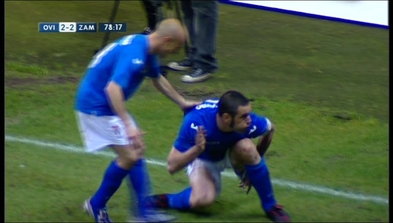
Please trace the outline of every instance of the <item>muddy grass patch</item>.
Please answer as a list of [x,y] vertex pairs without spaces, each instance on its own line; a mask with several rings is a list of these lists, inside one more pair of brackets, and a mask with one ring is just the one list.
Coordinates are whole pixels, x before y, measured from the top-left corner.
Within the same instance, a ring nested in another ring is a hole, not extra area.
[[175,86],[176,91],[180,93],[182,95],[187,98],[199,100],[204,99],[215,98],[219,98],[223,92],[215,91],[212,89],[184,89],[176,87]]

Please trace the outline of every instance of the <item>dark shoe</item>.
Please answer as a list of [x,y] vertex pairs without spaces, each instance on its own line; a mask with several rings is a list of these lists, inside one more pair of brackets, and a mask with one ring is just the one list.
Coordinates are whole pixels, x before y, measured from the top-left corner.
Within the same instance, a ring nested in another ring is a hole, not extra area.
[[291,220],[289,214],[284,211],[282,206],[280,205],[275,205],[271,210],[266,213],[267,216],[271,221],[276,222],[291,222]]
[[208,72],[201,70],[203,69],[195,68],[188,74],[182,76],[181,80],[186,83],[195,83],[204,81],[208,79],[211,75],[211,74],[212,73]]
[[160,208],[165,209],[169,208],[168,194],[160,194],[158,195],[154,195],[146,197],[144,203],[147,208],[152,208],[152,209],[156,208]]
[[184,60],[176,62],[172,62],[168,63],[167,67],[168,66],[171,70],[172,69],[176,71],[184,71],[189,69],[192,68],[192,64],[191,60],[187,59],[184,59]]

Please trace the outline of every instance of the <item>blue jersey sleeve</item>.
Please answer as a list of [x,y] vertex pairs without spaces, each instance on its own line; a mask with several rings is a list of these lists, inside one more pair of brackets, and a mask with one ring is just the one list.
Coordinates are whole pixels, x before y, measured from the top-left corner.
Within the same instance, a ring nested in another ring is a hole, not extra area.
[[155,55],[149,55],[148,57],[149,65],[147,73],[147,76],[151,78],[158,78],[161,74],[160,66],[158,57]]
[[130,83],[132,76],[138,74],[143,69],[144,65],[144,60],[141,55],[136,54],[138,53],[131,52],[127,49],[123,51],[123,53],[119,56],[119,60],[117,61],[115,66],[112,72],[112,75],[111,80],[115,82],[119,85],[124,89],[127,89]]
[[186,116],[180,129],[177,137],[174,143],[174,146],[178,151],[183,152],[187,151],[190,148],[195,145],[195,136],[196,136],[199,124],[193,120],[191,120],[190,116]]
[[250,117],[251,115],[252,122],[246,134],[245,133],[245,137],[250,138],[255,138],[260,136],[264,134],[268,131],[270,131],[271,127],[272,127],[271,123],[269,119],[265,117],[257,115],[258,114],[251,113]]

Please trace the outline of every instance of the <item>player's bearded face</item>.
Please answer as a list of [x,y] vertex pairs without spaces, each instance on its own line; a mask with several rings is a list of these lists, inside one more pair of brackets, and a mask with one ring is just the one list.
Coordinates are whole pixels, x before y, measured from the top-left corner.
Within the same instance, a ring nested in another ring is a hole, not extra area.
[[251,106],[250,104],[245,106],[240,106],[237,113],[233,118],[233,127],[234,131],[243,133],[244,132],[248,129],[251,123],[251,119],[250,115],[251,111]]

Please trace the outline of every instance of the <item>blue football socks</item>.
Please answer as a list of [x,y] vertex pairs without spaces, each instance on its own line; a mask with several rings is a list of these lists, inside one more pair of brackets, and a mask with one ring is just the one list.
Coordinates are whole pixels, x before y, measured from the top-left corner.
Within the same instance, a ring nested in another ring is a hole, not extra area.
[[145,215],[146,208],[143,202],[146,196],[147,196],[151,193],[151,189],[150,180],[147,168],[145,159],[140,159],[131,169],[128,174],[129,179],[136,196],[137,201],[138,214],[143,215],[141,216]]
[[264,159],[263,157],[261,161],[259,164],[255,165],[247,165],[245,166],[250,182],[257,192],[261,200],[263,209],[264,209],[266,213],[268,211],[277,203],[274,196],[274,193],[270,178],[269,171]]
[[190,200],[192,189],[193,188],[189,187],[180,192],[175,194],[168,194],[168,197],[169,207],[174,209],[183,210],[191,209]]
[[110,164],[106,170],[105,174],[104,175],[103,180],[98,190],[91,199],[91,205],[96,208],[103,208],[105,207],[107,202],[118,189],[121,185],[122,181],[129,171],[124,169],[123,169],[117,165],[116,161],[115,160],[110,163]]

